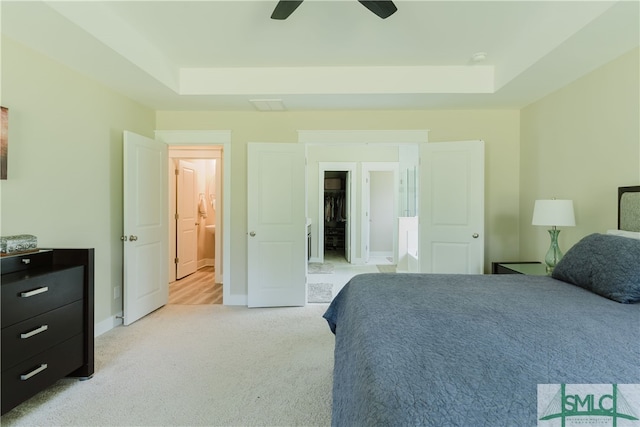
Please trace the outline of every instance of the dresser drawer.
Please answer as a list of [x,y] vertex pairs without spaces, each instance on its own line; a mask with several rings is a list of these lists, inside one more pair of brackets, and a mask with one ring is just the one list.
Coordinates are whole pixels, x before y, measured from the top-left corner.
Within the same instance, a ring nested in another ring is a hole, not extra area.
[[1,270],[3,275],[17,271],[44,267],[52,264],[53,251],[49,250],[40,250],[42,251],[19,255],[3,256],[1,259]]
[[61,378],[71,373],[82,364],[83,335],[79,334],[17,365],[2,372],[1,386],[2,400],[2,413],[6,412],[21,402],[31,397],[41,390],[51,385]]
[[1,320],[3,329],[24,320],[83,298],[83,292],[84,266],[78,266],[69,268],[31,272],[27,275],[22,272],[17,272],[2,276],[1,297]]
[[83,332],[83,302],[80,300],[29,319],[19,323],[2,329],[2,356],[1,363],[3,371],[19,363],[36,355],[57,344]]

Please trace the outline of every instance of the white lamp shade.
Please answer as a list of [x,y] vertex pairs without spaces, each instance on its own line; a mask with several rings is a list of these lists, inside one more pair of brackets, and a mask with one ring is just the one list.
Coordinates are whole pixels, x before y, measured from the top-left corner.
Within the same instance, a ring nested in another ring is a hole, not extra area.
[[536,200],[535,202],[532,225],[553,226],[575,226],[575,218],[572,200],[561,200],[553,199],[551,200]]

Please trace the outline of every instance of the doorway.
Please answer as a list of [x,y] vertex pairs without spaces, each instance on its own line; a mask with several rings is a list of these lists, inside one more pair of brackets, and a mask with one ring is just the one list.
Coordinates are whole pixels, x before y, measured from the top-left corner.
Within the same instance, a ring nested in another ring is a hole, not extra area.
[[196,272],[169,284],[169,293],[168,304],[181,305],[198,305],[223,304],[223,293],[222,284],[215,282],[215,274],[213,266],[208,266],[197,270]]
[[370,215],[369,220],[369,255],[373,258],[386,258],[393,262],[395,257],[394,241],[397,219],[397,210],[393,202],[395,189],[393,172],[387,171],[371,171],[369,177],[370,187],[369,210]]
[[[229,218],[231,218],[231,205],[230,201],[231,185],[231,134],[231,130],[156,130],[155,138],[175,150],[185,149],[185,158],[204,158],[212,156],[212,150],[218,150],[220,158],[220,180],[221,190],[217,202],[218,217],[216,222],[216,234],[219,238],[220,250],[216,246],[216,255],[215,282],[223,284],[223,304],[228,305],[247,305],[246,296],[232,293],[231,260],[231,228]],[[172,279],[172,274],[175,255],[175,246],[169,246],[165,266],[168,278]],[[175,234],[174,221],[167,221],[165,228],[167,238]],[[170,162],[167,160],[167,175],[171,172]],[[167,198],[167,210],[171,208]],[[167,184],[174,181],[166,179]]]
[[318,262],[323,263],[326,257],[344,260],[348,263],[352,263],[355,255],[355,227],[356,219],[354,202],[356,163],[350,162],[319,162],[319,186],[318,241],[316,246]]
[[399,191],[400,186],[399,173],[399,162],[363,162],[362,167],[362,207],[362,251],[364,263],[376,262],[380,259],[385,259],[397,264],[398,243]]
[[324,243],[324,258],[341,258],[348,259],[347,254],[348,243],[347,232],[349,228],[350,221],[348,213],[348,208],[349,202],[346,191],[349,175],[348,171],[326,171],[324,175],[324,198],[323,209],[324,233],[323,237]]
[[169,262],[169,304],[210,304],[223,303],[223,291],[221,269],[221,227],[222,217],[220,208],[222,185],[222,147],[198,147],[194,149],[169,146],[169,206],[170,230],[169,246],[171,250]]

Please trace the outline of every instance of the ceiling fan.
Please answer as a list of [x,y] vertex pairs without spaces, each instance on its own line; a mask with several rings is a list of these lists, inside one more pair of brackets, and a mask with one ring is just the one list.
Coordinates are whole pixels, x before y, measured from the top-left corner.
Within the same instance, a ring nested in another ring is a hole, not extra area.
[[[362,5],[381,18],[384,19],[390,16],[397,11],[397,9],[392,0],[358,0]],[[287,19],[298,7],[304,0],[280,0],[276,6],[271,16],[272,19],[281,20]]]

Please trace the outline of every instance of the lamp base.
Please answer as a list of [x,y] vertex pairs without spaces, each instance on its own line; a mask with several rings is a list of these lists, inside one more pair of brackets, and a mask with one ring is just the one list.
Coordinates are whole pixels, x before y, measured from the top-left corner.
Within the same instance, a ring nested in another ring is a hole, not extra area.
[[546,254],[545,257],[546,270],[548,274],[551,274],[558,262],[562,259],[563,255],[559,247],[558,242],[558,235],[560,231],[555,228],[555,225],[553,229],[548,230],[551,239],[551,243],[549,249]]

